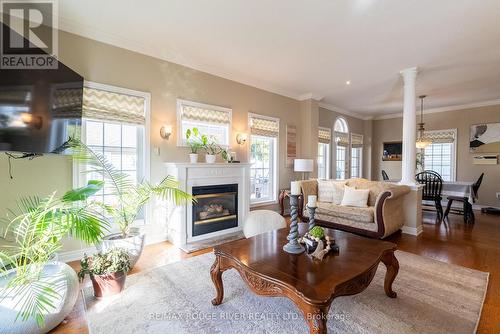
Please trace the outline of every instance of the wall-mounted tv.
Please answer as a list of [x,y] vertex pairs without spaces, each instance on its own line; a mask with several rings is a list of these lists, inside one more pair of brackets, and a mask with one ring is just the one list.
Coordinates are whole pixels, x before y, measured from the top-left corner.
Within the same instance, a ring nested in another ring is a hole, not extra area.
[[402,142],[384,142],[383,145],[383,153],[382,160],[385,161],[402,161]]
[[[62,145],[71,136],[79,137],[82,113],[83,84],[84,78],[59,61],[56,69],[0,69],[0,151],[10,151],[30,153],[51,153]],[[7,31],[11,32],[9,26],[3,25],[3,34]]]

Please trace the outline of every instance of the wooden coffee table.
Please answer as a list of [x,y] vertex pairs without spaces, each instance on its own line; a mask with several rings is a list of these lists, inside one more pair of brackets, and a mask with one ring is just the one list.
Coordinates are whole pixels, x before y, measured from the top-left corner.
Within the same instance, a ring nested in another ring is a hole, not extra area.
[[[295,255],[286,253],[282,249],[289,229],[285,228],[246,239],[238,240],[214,247],[216,258],[211,270],[211,277],[216,289],[216,297],[211,301],[214,306],[222,303],[224,293],[223,288],[222,273],[231,268],[236,269],[242,278],[254,293],[266,296],[283,296],[292,300],[301,311],[310,328],[310,333],[327,333],[326,322],[330,306],[335,297],[358,294],[368,287],[376,272],[380,261],[387,267],[384,286],[386,295],[391,298],[395,298],[397,293],[392,290],[392,284],[399,270],[399,264],[394,255],[396,245],[389,242],[366,238],[340,231],[325,229],[327,234],[333,236],[340,248],[340,253],[327,255],[323,261],[314,260],[305,254]],[[305,232],[306,224],[301,224],[301,229]]]

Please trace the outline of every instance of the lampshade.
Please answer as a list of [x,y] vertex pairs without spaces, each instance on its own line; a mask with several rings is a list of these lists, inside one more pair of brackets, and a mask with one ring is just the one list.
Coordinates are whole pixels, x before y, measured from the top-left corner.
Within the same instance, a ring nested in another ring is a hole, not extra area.
[[313,170],[313,160],[311,159],[294,159],[294,171],[297,172],[312,172]]

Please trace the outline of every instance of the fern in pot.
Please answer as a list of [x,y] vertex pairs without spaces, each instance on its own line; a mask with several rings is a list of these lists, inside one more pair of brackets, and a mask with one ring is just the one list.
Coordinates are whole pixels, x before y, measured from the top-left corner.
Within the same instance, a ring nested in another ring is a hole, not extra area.
[[103,253],[98,253],[89,258],[86,254],[80,262],[81,265],[81,269],[78,274],[81,283],[86,275],[89,274],[94,290],[94,296],[99,298],[114,295],[120,293],[124,288],[127,273],[130,269],[130,257],[126,249],[115,248]]
[[3,237],[7,245],[0,247],[0,315],[0,333],[46,333],[58,325],[73,309],[79,290],[78,279],[74,270],[66,264],[56,260],[56,252],[61,251],[63,238],[70,236],[91,244],[99,241],[104,235],[109,226],[100,212],[101,205],[88,199],[94,194],[101,190],[103,186],[102,181],[89,181],[87,186],[69,191],[59,198],[54,194],[45,198],[33,197],[21,199],[16,210],[10,211],[8,216],[1,221],[5,231]]
[[134,266],[142,253],[146,236],[141,229],[133,226],[141,210],[152,198],[156,196],[163,200],[171,202],[175,205],[183,204],[194,199],[191,195],[179,189],[179,185],[176,179],[171,176],[167,176],[160,183],[152,184],[145,180],[137,183],[128,175],[117,169],[101,154],[94,151],[78,140],[69,139],[67,146],[72,149],[75,160],[85,164],[90,168],[90,172],[99,173],[103,178],[108,192],[117,197],[117,202],[114,206],[101,203],[112,223],[118,226],[119,232],[107,235],[95,246],[101,253],[116,248],[122,248],[128,251],[130,258],[130,269]]
[[189,155],[190,161],[192,163],[197,163],[198,159],[198,152],[202,147],[203,146],[202,141],[198,128],[194,127],[194,128],[186,130],[186,142],[190,149],[190,153],[191,152]]

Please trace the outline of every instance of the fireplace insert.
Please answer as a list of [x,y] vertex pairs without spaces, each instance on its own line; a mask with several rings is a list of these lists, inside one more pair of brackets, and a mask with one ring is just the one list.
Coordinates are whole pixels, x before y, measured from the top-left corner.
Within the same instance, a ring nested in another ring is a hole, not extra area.
[[238,184],[223,184],[225,185],[195,186],[191,191],[196,201],[192,207],[192,237],[236,227],[238,226]]

